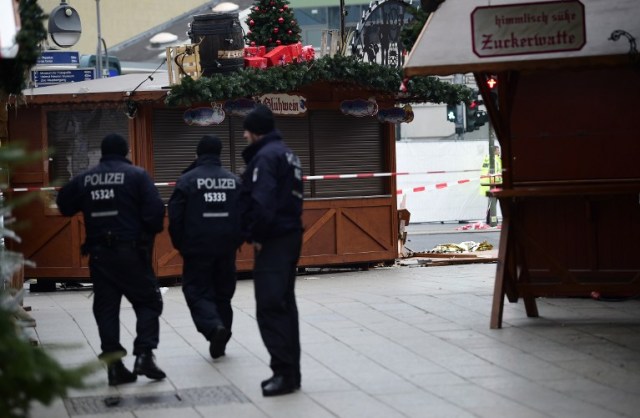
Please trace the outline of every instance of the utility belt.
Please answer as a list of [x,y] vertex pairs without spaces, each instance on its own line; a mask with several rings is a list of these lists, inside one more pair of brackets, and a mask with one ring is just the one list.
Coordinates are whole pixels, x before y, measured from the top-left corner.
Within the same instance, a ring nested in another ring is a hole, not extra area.
[[98,247],[103,247],[115,249],[119,248],[144,249],[150,245],[140,240],[123,239],[111,234],[107,234],[97,238],[88,239],[81,245],[81,255],[88,255],[91,251],[91,249]]

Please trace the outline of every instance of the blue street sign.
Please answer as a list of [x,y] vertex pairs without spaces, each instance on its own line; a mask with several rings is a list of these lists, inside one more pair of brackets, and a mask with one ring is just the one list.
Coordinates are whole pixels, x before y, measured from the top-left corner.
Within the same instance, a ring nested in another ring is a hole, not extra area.
[[76,69],[41,69],[31,70],[31,79],[36,87],[55,84],[73,82],[77,82],[95,79],[95,68],[78,68]]
[[66,51],[50,50],[46,50],[41,53],[37,60],[37,65],[53,65],[70,64],[79,65],[79,51]]

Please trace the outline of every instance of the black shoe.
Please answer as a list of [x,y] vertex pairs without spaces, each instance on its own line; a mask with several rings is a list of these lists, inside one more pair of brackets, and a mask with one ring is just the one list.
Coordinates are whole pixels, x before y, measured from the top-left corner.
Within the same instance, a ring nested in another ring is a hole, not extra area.
[[282,375],[275,375],[270,379],[268,379],[266,384],[262,388],[262,392],[264,397],[277,396],[292,393],[297,389],[295,379]]
[[151,379],[156,380],[160,380],[165,378],[166,374],[156,365],[154,356],[150,351],[141,354],[137,356],[134,366],[133,372],[138,375],[143,375]]
[[[295,381],[295,387],[296,389],[300,389],[301,387],[301,376],[299,372],[296,376]],[[270,378],[262,381],[261,383],[261,387],[263,388],[273,380],[276,376],[275,375]]]
[[226,345],[230,338],[231,332],[224,327],[225,326],[220,325],[214,330],[209,339],[210,341],[209,351],[212,358],[215,359],[225,355]]
[[115,386],[135,382],[137,379],[137,375],[128,370],[120,360],[119,360],[107,366],[108,378],[108,382],[109,386]]

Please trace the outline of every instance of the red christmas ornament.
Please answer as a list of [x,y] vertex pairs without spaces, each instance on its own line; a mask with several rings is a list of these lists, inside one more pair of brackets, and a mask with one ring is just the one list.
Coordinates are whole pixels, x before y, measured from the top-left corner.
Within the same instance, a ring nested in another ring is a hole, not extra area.
[[279,9],[279,12],[282,13],[283,13],[284,9]]
[[291,21],[291,25],[295,25],[297,23],[295,22],[297,21],[293,20]]
[[281,40],[276,40],[276,44],[279,45],[281,45],[282,41],[281,43]]
[[273,29],[273,33],[277,34],[279,31],[279,27],[278,29],[277,27]]
[[256,45],[255,41],[252,41],[250,44],[250,46],[255,46]]
[[284,22],[284,18],[280,17],[279,19],[278,17],[278,22],[279,24],[283,24]]
[[260,8],[256,6],[254,9],[255,10],[253,11],[260,12]]
[[250,26],[254,26],[255,25],[255,21],[254,20],[250,20],[249,23]]
[[288,5],[286,3],[284,6],[283,4],[283,9],[286,10],[288,9]]
[[275,4],[274,0],[273,2],[272,0],[270,3],[271,6],[274,6]]
[[292,35],[293,31],[292,33],[292,30],[288,30],[288,34],[291,35]]

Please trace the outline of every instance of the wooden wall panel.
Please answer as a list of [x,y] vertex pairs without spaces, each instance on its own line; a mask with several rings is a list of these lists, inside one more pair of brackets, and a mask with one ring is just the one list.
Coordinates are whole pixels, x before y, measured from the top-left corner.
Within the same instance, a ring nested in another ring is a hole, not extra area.
[[[42,119],[42,113],[40,107],[29,107],[27,108],[21,108],[19,113],[14,109],[9,109],[9,134],[10,142],[25,144],[27,149],[34,152],[45,152],[43,133],[47,130]],[[22,185],[26,185],[33,183],[40,185],[49,180],[45,177],[46,167],[45,163],[47,160],[45,155],[40,160],[13,168],[11,172],[11,182],[13,186]]]
[[544,181],[640,178],[640,165],[637,161],[640,154],[640,130],[636,127],[640,116],[638,101],[640,94],[640,78],[637,71],[631,68],[625,69],[593,69],[585,70],[524,73],[519,75],[511,108],[511,126],[512,174],[514,183]]

